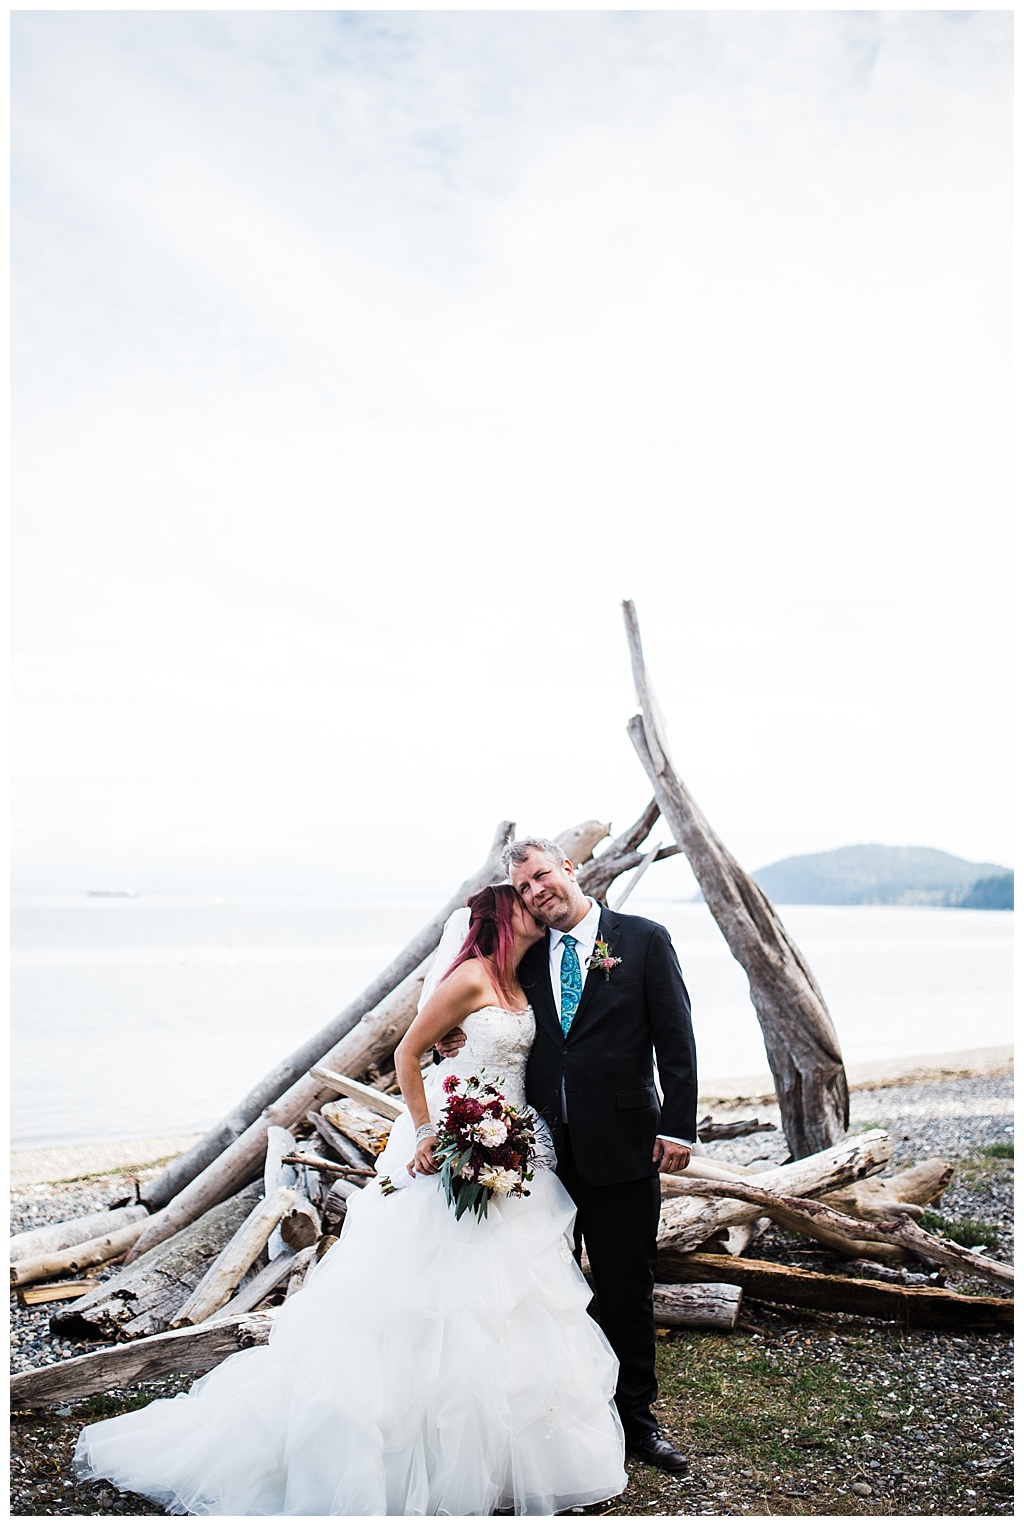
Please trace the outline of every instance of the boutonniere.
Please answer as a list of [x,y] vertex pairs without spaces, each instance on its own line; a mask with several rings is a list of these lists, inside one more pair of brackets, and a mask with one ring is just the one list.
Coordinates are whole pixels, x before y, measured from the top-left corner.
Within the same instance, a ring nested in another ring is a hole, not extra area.
[[605,979],[609,979],[612,971],[623,962],[620,958],[612,956],[609,944],[604,939],[596,939],[594,950],[586,966],[589,971],[602,971]]

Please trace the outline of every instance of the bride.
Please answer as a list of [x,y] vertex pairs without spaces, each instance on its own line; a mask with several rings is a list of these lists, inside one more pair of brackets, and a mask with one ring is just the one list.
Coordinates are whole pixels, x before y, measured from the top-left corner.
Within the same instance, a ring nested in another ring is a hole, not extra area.
[[[525,1069],[534,1033],[534,1017],[514,973],[523,955],[544,933],[507,884],[479,891],[450,921],[433,967],[441,977],[396,1052],[396,1068],[408,1112],[396,1121],[373,1183],[350,1197],[342,1236],[280,1311],[267,1346],[237,1353],[178,1397],[84,1428],[74,1458],[79,1479],[105,1479],[156,1502],[175,1515],[488,1515],[499,1509],[544,1516],[617,1496],[625,1486],[623,1434],[614,1403],[617,1362],[600,1328],[585,1314],[592,1294],[570,1251],[575,1206],[556,1176],[546,1124],[534,1119],[539,1146],[527,1197],[493,1195],[486,1217],[455,1216],[445,1198],[433,1153],[445,1077],[487,1073],[512,1105],[525,1109]],[[468,1036],[459,1053],[422,1078],[419,1057],[456,1025]]]

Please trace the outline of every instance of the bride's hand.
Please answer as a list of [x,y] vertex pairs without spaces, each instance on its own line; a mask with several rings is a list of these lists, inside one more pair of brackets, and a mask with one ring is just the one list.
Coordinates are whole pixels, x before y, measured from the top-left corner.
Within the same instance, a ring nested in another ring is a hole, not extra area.
[[433,1146],[436,1141],[436,1134],[418,1143],[414,1157],[407,1169],[411,1175],[424,1174],[437,1174],[439,1168],[434,1161]]

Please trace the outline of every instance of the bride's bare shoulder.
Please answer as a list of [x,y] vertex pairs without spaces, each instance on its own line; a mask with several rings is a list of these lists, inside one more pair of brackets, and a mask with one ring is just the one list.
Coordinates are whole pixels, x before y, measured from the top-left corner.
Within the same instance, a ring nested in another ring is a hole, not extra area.
[[492,982],[486,970],[478,959],[467,960],[445,978],[442,985],[449,997],[461,1000],[474,1000],[485,997],[490,998],[493,994]]

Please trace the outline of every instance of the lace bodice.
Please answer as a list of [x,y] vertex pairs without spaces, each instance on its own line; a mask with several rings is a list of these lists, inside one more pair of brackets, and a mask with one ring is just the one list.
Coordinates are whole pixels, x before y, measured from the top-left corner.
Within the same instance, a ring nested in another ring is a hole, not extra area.
[[497,1006],[487,1006],[467,1016],[461,1025],[466,1035],[466,1043],[454,1057],[433,1068],[424,1079],[431,1119],[436,1119],[444,1104],[442,1085],[445,1077],[452,1074],[465,1078],[486,1071],[487,1078],[499,1086],[507,1101],[517,1108],[525,1107],[525,1070],[535,1031],[535,1022],[532,1007],[520,1013]]

